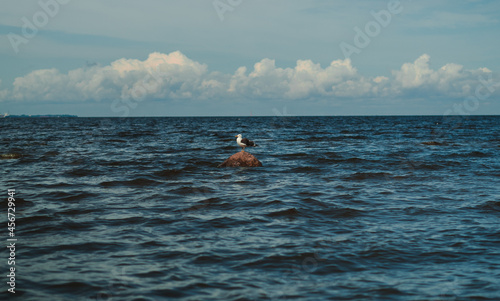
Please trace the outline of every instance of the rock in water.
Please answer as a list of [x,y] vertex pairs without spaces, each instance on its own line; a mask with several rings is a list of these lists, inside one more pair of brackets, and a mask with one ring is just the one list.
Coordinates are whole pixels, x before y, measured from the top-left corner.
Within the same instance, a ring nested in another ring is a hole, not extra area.
[[10,153],[6,154],[0,154],[0,158],[3,159],[17,159],[22,157],[22,155],[17,153]]
[[256,157],[251,154],[247,152],[239,152],[226,159],[221,165],[220,163],[219,167],[260,167],[263,165],[262,164]]

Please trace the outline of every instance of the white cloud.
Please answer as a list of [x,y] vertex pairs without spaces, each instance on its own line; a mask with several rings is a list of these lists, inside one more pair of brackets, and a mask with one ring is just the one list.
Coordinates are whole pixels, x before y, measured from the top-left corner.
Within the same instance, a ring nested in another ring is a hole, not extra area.
[[479,84],[478,77],[492,72],[486,68],[481,68],[474,70],[467,70],[461,65],[450,63],[443,66],[437,70],[431,69],[429,64],[430,60],[430,55],[424,54],[417,59],[412,63],[407,63],[403,64],[400,70],[392,71],[395,80],[391,84],[394,92],[400,94],[402,93],[420,91],[433,96],[464,97],[471,93],[473,87]]
[[450,63],[436,70],[430,68],[430,55],[424,54],[411,63],[404,63],[400,70],[392,71],[392,78],[383,76],[369,77],[360,75],[349,59],[332,61],[330,65],[324,68],[310,60],[298,60],[293,68],[278,68],[274,60],[265,58],[256,63],[250,72],[246,67],[239,67],[234,74],[224,74],[217,72],[209,72],[207,65],[192,60],[177,50],[169,54],[151,53],[146,60],[128,59],[119,59],[106,66],[95,66],[88,68],[81,68],[62,73],[56,69],[45,69],[33,71],[25,76],[17,78],[9,89],[0,91],[0,101],[23,101],[27,102],[46,101],[97,101],[134,98],[142,100],[197,99],[205,100],[220,99],[302,99],[323,98],[333,100],[339,98],[405,97],[416,93],[447,97],[467,97],[478,84],[478,77],[492,72],[486,68],[467,70],[461,65]]
[[247,71],[245,67],[240,67],[232,77],[230,83],[229,91],[243,97],[258,97],[286,99],[305,99],[313,97],[340,97],[359,96],[362,94],[369,94],[373,86],[369,80],[359,75],[349,59],[333,61],[328,67],[324,68],[310,60],[298,60],[294,68],[280,68],[275,66],[275,60],[264,59],[254,65],[254,70],[247,75]]
[[[201,83],[207,72],[207,66],[191,60],[178,51],[169,54],[153,53],[144,61],[133,59],[120,59],[113,62],[108,66],[97,66],[72,70],[65,75],[54,69],[36,70],[23,77],[16,78],[13,84],[12,91],[9,96],[13,100],[22,101],[45,100],[65,101],[84,100],[100,100],[133,97],[137,97],[142,93],[147,98],[171,98],[194,97],[196,92],[203,87]],[[213,80],[208,86],[215,86]]]

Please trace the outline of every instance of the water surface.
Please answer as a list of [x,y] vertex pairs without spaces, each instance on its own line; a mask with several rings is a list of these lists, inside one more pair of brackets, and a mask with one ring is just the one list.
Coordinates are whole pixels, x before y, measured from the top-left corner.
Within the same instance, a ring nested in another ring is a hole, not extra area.
[[[17,228],[17,297],[24,300],[57,300],[80,299],[107,300],[500,300],[500,116],[457,117],[458,123],[432,117],[264,117],[242,118],[11,118],[1,119],[0,153],[19,153],[22,158],[0,160],[2,185],[5,196],[8,188],[16,188]],[[238,132],[257,142],[260,147],[246,148],[264,164],[262,168],[217,168],[218,164],[239,150],[234,137]],[[2,259],[2,271],[7,272],[8,265]],[[6,225],[6,214],[1,214],[0,222]]]

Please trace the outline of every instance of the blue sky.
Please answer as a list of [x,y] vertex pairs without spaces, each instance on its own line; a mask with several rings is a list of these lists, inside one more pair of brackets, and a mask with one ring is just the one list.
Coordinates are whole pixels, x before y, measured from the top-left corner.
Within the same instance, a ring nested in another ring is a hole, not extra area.
[[500,114],[500,2],[483,0],[400,0],[350,0],[195,0],[173,1],[149,0],[142,1],[122,0],[39,0],[35,1],[3,1],[0,16],[0,112],[15,114],[75,114],[83,116],[238,116],[287,114],[292,115],[397,115]]

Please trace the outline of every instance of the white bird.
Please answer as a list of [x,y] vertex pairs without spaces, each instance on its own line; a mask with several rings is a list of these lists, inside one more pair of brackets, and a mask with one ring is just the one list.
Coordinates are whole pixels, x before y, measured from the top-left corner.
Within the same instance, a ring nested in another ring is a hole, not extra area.
[[242,152],[244,152],[245,147],[250,146],[257,146],[257,144],[255,142],[251,141],[250,140],[246,138],[242,138],[242,136],[243,135],[239,134],[234,137],[237,137],[236,141],[238,145],[242,147]]

